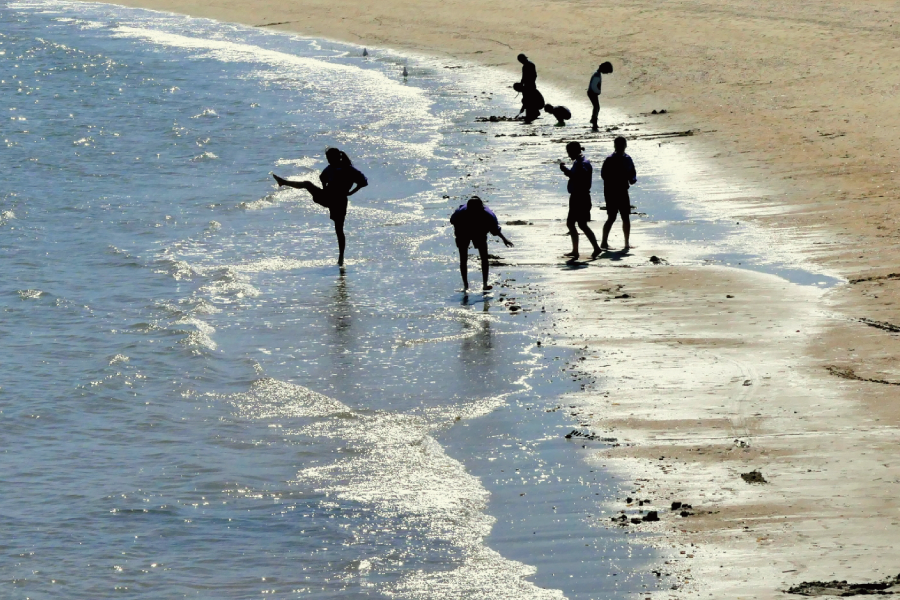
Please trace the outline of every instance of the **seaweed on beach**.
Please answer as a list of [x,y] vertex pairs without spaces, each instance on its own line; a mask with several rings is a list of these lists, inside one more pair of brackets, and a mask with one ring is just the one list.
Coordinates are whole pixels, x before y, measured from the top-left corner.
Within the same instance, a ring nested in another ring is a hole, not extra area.
[[[691,129],[691,130],[641,134],[628,132],[629,141],[636,140],[653,140],[693,136],[700,133],[711,133],[715,130],[702,131],[698,129]],[[569,143],[572,139],[560,138],[550,140],[555,143]],[[610,128],[607,132],[617,131],[619,128]],[[609,136],[609,140],[621,133],[616,133],[613,135]]]
[[890,274],[879,276],[875,276],[860,278],[853,279],[849,280],[849,283],[854,284],[883,280],[887,280],[900,279],[900,273],[890,273]]
[[764,484],[769,482],[763,477],[762,472],[755,470],[750,472],[741,474],[741,478],[746,482],[752,484]]
[[788,588],[787,593],[805,596],[829,596],[846,597],[858,595],[894,595],[898,590],[889,589],[900,585],[900,575],[879,582],[867,583],[849,583],[845,580],[841,581],[817,581],[805,582]]
[[833,365],[829,365],[825,367],[828,372],[834,376],[849,380],[876,383],[887,385],[900,386],[900,382],[894,382],[882,379],[871,378],[867,378],[857,375],[853,369],[848,367],[840,367]]
[[488,117],[476,117],[475,122],[483,123],[486,122],[496,123],[497,122],[519,122],[523,121],[523,118],[519,116],[513,117],[492,115]]
[[888,322],[878,321],[872,319],[864,318],[860,318],[859,321],[865,324],[875,328],[895,333],[900,332],[900,326],[898,326]]

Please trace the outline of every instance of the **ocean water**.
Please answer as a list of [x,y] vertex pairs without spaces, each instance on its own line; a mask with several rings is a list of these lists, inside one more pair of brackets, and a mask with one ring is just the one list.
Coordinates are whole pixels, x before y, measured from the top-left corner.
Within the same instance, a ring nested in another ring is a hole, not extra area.
[[[502,215],[559,211],[559,181],[531,182],[528,147],[484,134],[474,117],[517,111],[500,75],[449,63],[375,52],[366,60],[355,47],[197,19],[103,5],[34,0],[0,4],[0,73],[4,184],[0,192],[0,337],[3,353],[0,381],[0,595],[6,598],[252,598],[616,598],[655,588],[651,549],[599,524],[618,484],[609,474],[589,471],[578,458],[587,450],[563,437],[580,419],[557,409],[559,397],[585,383],[561,370],[575,350],[535,345],[549,326],[527,267],[497,267],[495,296],[462,296],[447,216],[472,191],[483,194]],[[350,200],[346,269],[338,270],[333,225],[303,191],[275,189],[270,174],[314,178],[330,145],[344,149],[372,184]],[[515,297],[530,310],[513,314],[507,309]],[[543,167],[556,168],[544,150]]]

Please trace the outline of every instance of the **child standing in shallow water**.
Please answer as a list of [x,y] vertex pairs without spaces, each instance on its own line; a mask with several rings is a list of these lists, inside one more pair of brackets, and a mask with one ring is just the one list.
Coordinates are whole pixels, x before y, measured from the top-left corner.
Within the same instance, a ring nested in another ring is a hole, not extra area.
[[496,215],[484,205],[480,197],[474,195],[466,204],[459,206],[449,220],[454,227],[455,241],[459,251],[460,265],[460,270],[464,286],[463,292],[468,291],[468,276],[467,272],[468,256],[468,250],[470,243],[479,251],[481,261],[483,284],[483,291],[488,291],[493,288],[488,284],[489,266],[487,247],[487,234],[490,233],[500,238],[508,248],[515,245],[503,235]]
[[336,148],[329,148],[326,152],[326,158],[329,164],[322,172],[319,177],[324,187],[320,188],[308,180],[297,182],[286,180],[274,174],[273,176],[278,185],[308,190],[312,196],[313,201],[329,209],[329,216],[334,222],[339,248],[339,255],[338,266],[344,266],[345,236],[343,228],[347,210],[349,197],[368,185],[366,176],[355,168],[347,155],[342,151]]

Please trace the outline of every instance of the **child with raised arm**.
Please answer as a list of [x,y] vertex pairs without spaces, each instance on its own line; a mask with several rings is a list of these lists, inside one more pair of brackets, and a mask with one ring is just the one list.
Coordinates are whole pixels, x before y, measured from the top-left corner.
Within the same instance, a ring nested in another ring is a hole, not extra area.
[[567,154],[573,161],[571,169],[560,162],[560,170],[568,177],[567,190],[570,194],[567,221],[567,226],[572,242],[572,251],[565,255],[577,260],[579,256],[579,237],[576,226],[581,229],[593,247],[592,258],[596,258],[601,252],[593,232],[587,224],[590,219],[590,212],[592,206],[590,192],[592,181],[592,166],[589,160],[582,154],[584,149],[579,142],[572,141],[566,145]]

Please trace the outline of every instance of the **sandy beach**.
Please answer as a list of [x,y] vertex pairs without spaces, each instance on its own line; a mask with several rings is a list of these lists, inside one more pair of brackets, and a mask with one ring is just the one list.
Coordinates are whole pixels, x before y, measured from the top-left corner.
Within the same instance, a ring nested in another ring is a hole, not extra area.
[[[539,78],[582,98],[572,109],[578,126],[588,122],[587,79],[600,61],[612,60],[616,73],[605,79],[601,103],[642,121],[645,132],[693,131],[675,142],[734,189],[704,192],[707,210],[752,223],[771,236],[773,248],[791,249],[808,262],[847,281],[826,289],[788,283],[776,276],[723,266],[680,265],[663,243],[635,225],[630,269],[586,269],[556,273],[553,302],[567,309],[569,329],[558,338],[587,348],[577,366],[599,383],[569,399],[593,430],[617,439],[619,445],[598,451],[596,460],[629,475],[631,503],[616,507],[637,518],[645,497],[661,521],[626,526],[653,532],[670,557],[660,568],[673,576],[673,588],[656,597],[787,598],[790,586],[816,581],[878,582],[897,575],[900,558],[900,429],[900,304],[900,236],[897,170],[900,166],[900,4],[880,1],[846,3],[626,2],[609,5],[574,2],[383,2],[375,4],[318,0],[254,2],[141,0],[126,4],[443,57],[502,68],[517,79],[516,53],[525,52],[537,65]],[[693,171],[698,190],[704,188],[704,172]],[[669,259],[669,264],[649,264],[651,254]],[[672,501],[691,504],[690,510],[670,509]],[[639,161],[640,144],[630,150]]]

